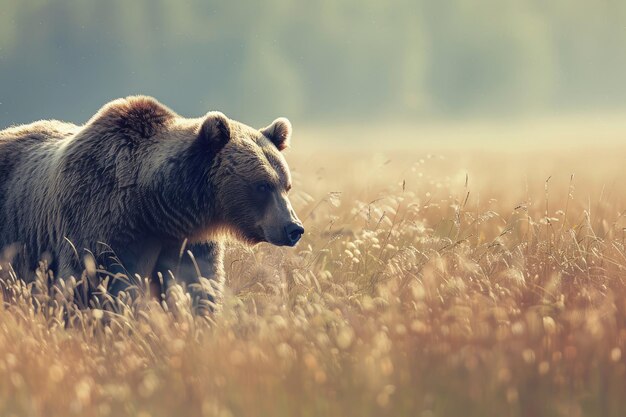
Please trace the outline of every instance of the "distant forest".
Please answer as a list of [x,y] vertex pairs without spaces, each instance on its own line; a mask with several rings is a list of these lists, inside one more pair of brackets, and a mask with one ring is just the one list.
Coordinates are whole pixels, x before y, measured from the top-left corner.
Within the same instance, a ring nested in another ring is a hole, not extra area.
[[280,114],[308,123],[326,121],[417,120],[430,117],[463,117],[613,109],[626,107],[626,0],[348,0],[296,1],[286,0],[254,1],[94,0],[1,0],[0,17],[0,127],[44,117],[84,121],[107,100],[133,93],[151,94],[182,114],[192,116],[215,108],[249,123],[264,124]]

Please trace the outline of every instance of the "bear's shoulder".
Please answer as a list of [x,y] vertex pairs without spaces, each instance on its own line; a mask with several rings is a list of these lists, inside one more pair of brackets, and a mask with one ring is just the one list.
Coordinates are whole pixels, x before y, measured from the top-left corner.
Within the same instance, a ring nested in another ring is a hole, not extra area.
[[171,121],[179,115],[152,97],[146,96],[128,96],[128,97],[117,99],[110,102],[103,106],[87,123],[86,127],[99,130],[104,130],[108,132],[124,134],[128,137],[143,138],[148,138],[153,136],[160,131]]

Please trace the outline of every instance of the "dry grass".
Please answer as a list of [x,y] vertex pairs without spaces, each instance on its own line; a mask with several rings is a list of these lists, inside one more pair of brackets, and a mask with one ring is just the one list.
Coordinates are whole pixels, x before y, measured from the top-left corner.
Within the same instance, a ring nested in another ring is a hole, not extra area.
[[289,155],[295,179],[293,201],[308,231],[297,249],[279,249],[264,245],[252,249],[236,248],[229,253],[227,267],[229,289],[222,313],[211,320],[192,318],[184,296],[166,310],[154,303],[141,303],[109,319],[101,311],[73,312],[78,325],[65,329],[61,308],[35,314],[25,288],[12,288],[27,295],[0,312],[0,416],[174,416],[622,416],[626,406],[626,261],[622,149],[511,153],[476,151],[337,153],[327,146]]

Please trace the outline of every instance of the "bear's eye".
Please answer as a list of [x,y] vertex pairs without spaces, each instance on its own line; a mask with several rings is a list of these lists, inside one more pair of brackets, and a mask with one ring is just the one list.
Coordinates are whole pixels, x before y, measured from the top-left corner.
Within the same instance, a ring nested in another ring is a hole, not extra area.
[[270,191],[271,191],[271,186],[269,183],[265,183],[265,182],[257,185],[257,191],[260,193],[266,193]]

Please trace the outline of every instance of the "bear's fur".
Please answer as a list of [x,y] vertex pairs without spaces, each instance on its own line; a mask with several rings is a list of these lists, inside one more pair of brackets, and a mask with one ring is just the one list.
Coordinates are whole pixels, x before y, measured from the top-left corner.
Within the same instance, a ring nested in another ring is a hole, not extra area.
[[[34,272],[43,259],[58,278],[81,277],[85,268],[84,257],[93,254],[96,263],[113,274],[154,278],[157,271],[168,277],[170,272],[191,286],[200,282],[198,274],[213,281],[219,290],[223,282],[223,240],[230,235],[252,244],[265,241],[279,245],[294,245],[304,231],[287,198],[291,183],[289,169],[280,151],[289,145],[292,125],[282,117],[266,128],[258,130],[229,119],[220,112],[209,112],[202,118],[184,119],[151,97],[133,96],[107,103],[83,126],[57,121],[41,121],[0,131],[0,245],[20,276],[29,282],[34,279]],[[109,288],[114,293],[126,287],[121,279]]]

